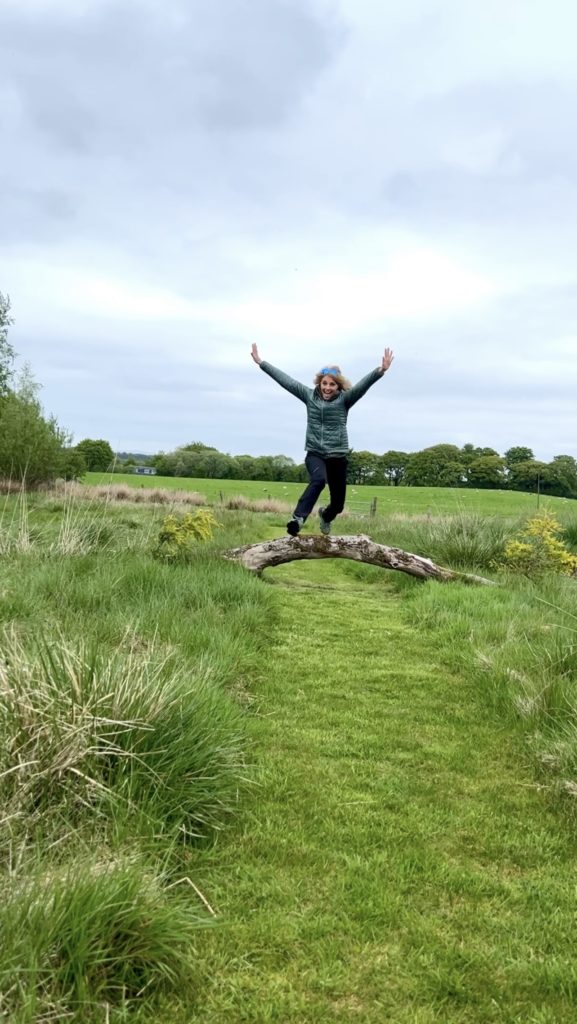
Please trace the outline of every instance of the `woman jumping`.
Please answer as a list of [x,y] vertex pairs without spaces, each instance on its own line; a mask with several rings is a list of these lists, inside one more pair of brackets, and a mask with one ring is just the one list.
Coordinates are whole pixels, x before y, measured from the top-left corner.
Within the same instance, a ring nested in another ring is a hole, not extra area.
[[260,358],[257,345],[253,343],[251,355],[254,362],[280,385],[304,403],[307,409],[306,453],[305,464],[309,477],[309,484],[299,499],[292,517],[287,524],[287,533],[296,537],[311,513],[321,492],[328,482],[330,498],[329,504],[319,509],[320,530],[325,536],[331,533],[331,523],[344,508],[347,476],[347,458],[349,447],[346,424],[349,410],[390,367],[394,357],[392,351],[386,348],[380,365],[353,386],[343,375],[339,366],[326,366],[315,375],[314,388],[307,387]]

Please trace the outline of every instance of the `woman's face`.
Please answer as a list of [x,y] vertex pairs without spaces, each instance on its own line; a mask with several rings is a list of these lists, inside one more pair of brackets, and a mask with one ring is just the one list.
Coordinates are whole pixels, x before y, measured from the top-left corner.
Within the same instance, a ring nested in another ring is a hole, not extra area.
[[334,378],[330,375],[326,375],[322,377],[319,385],[322,398],[325,400],[331,400],[339,390],[339,386]]

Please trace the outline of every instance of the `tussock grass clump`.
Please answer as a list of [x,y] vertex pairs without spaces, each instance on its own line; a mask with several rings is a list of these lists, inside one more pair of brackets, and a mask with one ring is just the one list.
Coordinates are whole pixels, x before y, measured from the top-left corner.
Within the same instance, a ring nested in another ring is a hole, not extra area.
[[32,542],[29,518],[27,492],[20,486],[15,501],[7,497],[0,513],[0,555],[8,556],[17,553],[22,553],[26,554],[32,550]]
[[133,487],[121,484],[115,485],[87,487],[78,484],[79,496],[89,500],[103,500],[117,502],[131,502],[141,504],[160,504],[164,505],[183,504],[201,506],[206,504],[206,499],[203,495],[193,491],[167,490],[162,488],[140,487]]
[[104,829],[110,834],[130,829],[133,836],[143,834],[192,839],[207,836],[219,828],[237,803],[237,792],[243,777],[240,712],[228,696],[209,682],[210,666],[198,667],[195,676],[169,659],[160,659],[152,652],[128,650],[104,657],[93,647],[72,648],[63,643],[38,643],[31,653],[12,631],[4,634],[0,672],[0,800],[3,810],[3,841],[45,833],[57,837],[72,828]]
[[206,500],[202,495],[195,492],[179,491],[171,491],[160,488],[131,488],[129,487],[125,489],[130,492],[125,498],[121,499],[113,498],[113,500],[122,500],[133,501],[137,503],[172,505],[173,504],[185,504],[197,506],[206,504]]
[[502,559],[506,544],[518,527],[518,521],[472,513],[460,513],[446,516],[392,517],[385,521],[377,519],[370,532],[374,539],[383,543],[404,548],[448,567],[489,569]]
[[0,554],[6,555],[35,553],[45,557],[54,556],[83,555],[108,546],[113,536],[112,526],[105,521],[105,511],[101,508],[89,508],[68,497],[54,509],[50,503],[43,505],[50,513],[56,512],[59,516],[57,528],[40,528],[34,522],[33,515],[38,509],[38,503],[31,509],[29,497],[26,491],[21,490],[12,506],[6,504],[0,515]]
[[9,495],[13,495],[21,493],[24,488],[22,482],[10,478],[0,477],[0,494]]
[[72,555],[84,555],[110,546],[113,536],[113,530],[110,524],[106,523],[102,515],[93,515],[89,517],[79,515],[76,505],[68,503],[65,508],[61,520],[57,536],[44,548],[47,555],[67,556]]
[[571,551],[577,553],[577,519],[574,519],[562,524],[561,537],[563,541]]
[[512,531],[512,526],[505,521],[494,517],[485,517],[481,515],[461,515],[444,519],[433,531],[433,544],[442,562],[459,567],[474,566],[490,568],[499,557]]
[[126,503],[171,505],[176,504],[184,504],[196,506],[207,505],[205,496],[195,491],[166,489],[160,487],[134,486],[124,483],[113,483],[106,485],[86,485],[75,482],[58,481],[44,492],[49,495],[54,496],[64,495],[68,498],[80,499],[82,501],[104,501]]
[[278,499],[269,498],[259,499],[251,499],[241,495],[234,495],[226,496],[222,495],[218,505],[225,509],[243,511],[267,512],[283,514],[288,512],[292,507],[291,505]]
[[199,916],[197,906],[178,889],[169,889],[161,874],[134,857],[111,861],[83,858],[72,866],[36,872],[25,880],[13,878],[4,894],[0,917],[3,936],[3,953],[0,968],[0,1015],[14,1024],[72,1020],[80,1022],[109,1020],[111,1008],[128,1010],[132,1001],[144,994],[149,997],[168,986],[190,984],[190,948],[199,927],[207,922]]

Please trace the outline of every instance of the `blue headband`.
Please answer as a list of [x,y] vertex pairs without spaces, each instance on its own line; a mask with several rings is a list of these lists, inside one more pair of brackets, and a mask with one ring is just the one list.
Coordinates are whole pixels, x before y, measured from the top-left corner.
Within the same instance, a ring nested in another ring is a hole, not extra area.
[[338,376],[339,372],[335,367],[325,367],[320,371],[322,375],[329,375],[334,377]]

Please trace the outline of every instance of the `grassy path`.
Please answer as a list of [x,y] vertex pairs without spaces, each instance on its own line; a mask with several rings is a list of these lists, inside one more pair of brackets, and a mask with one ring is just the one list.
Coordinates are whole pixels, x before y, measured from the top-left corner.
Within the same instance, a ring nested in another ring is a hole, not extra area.
[[577,968],[574,956],[576,861],[572,839],[523,772],[514,740],[483,710],[466,680],[446,676],[429,645],[403,621],[400,599],[379,586],[368,586],[346,574],[339,564],[295,563],[274,575],[281,615],[258,691],[258,713],[252,722],[261,781],[250,810],[205,861],[195,879],[222,916],[223,924],[199,943],[199,1005],[171,1015],[172,1024],[349,1022],[411,1024],[478,1022],[557,1024],[576,1020]]

